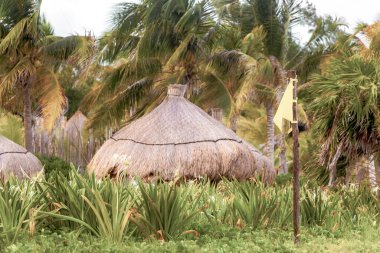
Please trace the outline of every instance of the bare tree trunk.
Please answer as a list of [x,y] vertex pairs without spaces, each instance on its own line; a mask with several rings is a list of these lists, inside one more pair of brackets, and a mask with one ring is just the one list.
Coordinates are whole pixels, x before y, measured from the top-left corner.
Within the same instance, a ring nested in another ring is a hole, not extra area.
[[281,139],[281,143],[280,147],[281,149],[279,156],[280,161],[280,165],[281,169],[280,174],[284,174],[288,173],[288,168],[286,158],[286,145],[284,136],[282,135]]
[[267,156],[270,160],[273,166],[274,166],[274,146],[275,142],[274,137],[274,112],[273,106],[272,104],[268,104],[266,107],[267,121],[267,137],[266,154]]
[[347,187],[351,182],[351,179],[352,177],[355,173],[355,167],[357,162],[356,159],[350,159],[347,168],[346,166],[346,170],[345,183]]
[[342,146],[342,142],[341,144],[339,144],[338,148],[333,158],[329,164],[328,166],[329,172],[329,181],[328,185],[330,188],[333,184],[336,178],[337,171],[336,168],[338,160],[341,155]]
[[366,177],[366,175],[368,172],[369,163],[368,159],[364,157],[360,157],[357,161],[357,162],[355,166],[356,175],[355,176],[355,181],[357,184],[361,184]]
[[231,118],[230,121],[230,126],[231,130],[235,132],[236,134],[237,130],[237,117],[236,113],[234,113]]
[[32,152],[33,150],[33,144],[32,123],[32,108],[30,93],[30,84],[26,84],[23,89],[23,102],[24,106],[23,110],[24,130],[24,141],[27,151]]
[[361,182],[367,178],[372,189],[377,192],[378,189],[376,179],[376,167],[377,167],[374,154],[369,156],[364,156],[360,158],[356,164],[356,172],[357,170],[356,179],[356,183],[360,184]]
[[371,155],[369,158],[368,174],[370,183],[372,190],[376,191],[377,193],[376,173],[375,170],[375,162],[374,155]]
[[374,160],[375,164],[375,168],[376,184],[379,185],[380,183],[380,163],[379,159],[378,154],[374,156],[375,158]]

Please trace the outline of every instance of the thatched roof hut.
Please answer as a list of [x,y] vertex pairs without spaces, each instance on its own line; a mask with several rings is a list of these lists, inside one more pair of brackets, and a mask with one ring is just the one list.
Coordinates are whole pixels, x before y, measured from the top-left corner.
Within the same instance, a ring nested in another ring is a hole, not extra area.
[[42,165],[38,159],[31,153],[21,146],[4,137],[0,135],[0,178],[8,177],[11,173],[19,178],[26,176],[32,176],[36,174],[42,170]]
[[143,178],[149,178],[155,176],[159,176],[166,180],[170,180],[179,175],[188,178],[197,178],[205,175],[214,180],[222,177],[244,179],[252,177],[260,167],[266,164],[264,156],[254,153],[247,144],[232,131],[206,113],[201,109],[184,98],[186,86],[182,85],[170,85],[166,99],[158,107],[148,114],[123,128],[106,141],[93,158],[88,167],[89,173],[95,173],[96,177],[115,176],[122,173],[132,177],[137,176]]
[[65,136],[70,142],[74,143],[78,143],[78,139],[82,137],[84,129],[85,129],[85,125],[88,119],[81,111],[76,111],[74,114],[67,122],[64,129]]

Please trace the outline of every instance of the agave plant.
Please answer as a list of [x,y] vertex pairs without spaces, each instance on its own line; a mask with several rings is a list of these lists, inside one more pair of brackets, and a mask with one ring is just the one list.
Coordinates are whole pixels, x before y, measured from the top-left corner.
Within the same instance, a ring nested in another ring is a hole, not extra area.
[[247,181],[249,182],[235,182],[231,183],[230,190],[234,197],[233,208],[236,209],[237,216],[244,221],[246,225],[255,229],[260,228],[266,228],[277,223],[282,226],[286,224],[291,216],[290,202],[291,196],[290,191],[286,191],[284,195],[282,195],[281,191],[277,191],[275,188],[265,187],[265,185],[261,183],[255,183]]
[[140,181],[138,185],[138,189],[140,194],[137,204],[138,215],[132,219],[142,234],[146,236],[155,236],[161,240],[171,240],[183,234],[192,233],[198,235],[197,231],[191,230],[187,230],[189,224],[201,210],[199,204],[201,196],[193,197],[194,192],[192,189],[185,186],[177,186],[171,182],[171,184],[165,183],[156,185],[154,184],[145,184]]
[[4,236],[7,241],[13,241],[18,235],[21,232],[28,228],[33,235],[38,220],[42,217],[37,216],[38,211],[44,210],[46,207],[46,203],[41,203],[41,200],[44,194],[36,186],[37,181],[27,180],[19,181],[18,179],[11,177],[5,182],[0,182],[0,236]]
[[131,232],[129,225],[131,216],[134,212],[132,208],[134,201],[130,193],[129,186],[121,183],[111,181],[111,180],[98,181],[93,177],[88,178],[80,176],[77,172],[72,171],[69,181],[66,177],[59,173],[53,175],[52,179],[54,183],[48,183],[48,189],[49,197],[47,201],[52,204],[52,211],[43,213],[56,219],[56,221],[63,221],[63,224],[72,228],[77,228],[84,229],[97,236],[107,238],[113,241],[118,242],[122,241],[127,234]]
[[321,226],[325,225],[331,227],[340,222],[340,215],[338,202],[339,200],[335,195],[329,194],[325,191],[319,188],[308,189],[304,188],[303,191],[304,195],[300,203],[301,215],[301,219],[305,225],[316,225]]
[[227,182],[223,181],[218,184],[218,186],[216,187],[208,183],[202,186],[202,192],[205,192],[202,196],[202,205],[205,205],[203,212],[209,223],[213,226],[219,226],[222,224],[229,224],[231,225],[236,224],[236,220],[234,220],[233,210],[232,207],[233,203],[233,199],[230,194],[225,194],[225,190],[224,188]]
[[357,224],[361,223],[363,217],[368,215],[372,213],[376,218],[379,217],[378,206],[379,208],[379,199],[369,187],[365,185],[356,186],[352,185],[342,188],[339,192],[341,196],[343,218],[348,222],[353,224]]

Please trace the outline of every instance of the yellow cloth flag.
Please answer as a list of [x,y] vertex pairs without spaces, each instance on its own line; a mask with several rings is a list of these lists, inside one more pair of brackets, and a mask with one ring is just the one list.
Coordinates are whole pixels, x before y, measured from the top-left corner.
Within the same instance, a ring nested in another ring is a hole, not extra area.
[[293,81],[297,81],[294,79],[290,79],[289,82],[288,86],[286,87],[285,91],[281,100],[277,111],[274,117],[274,122],[278,128],[282,131],[283,131],[283,119],[285,119],[291,122],[293,122],[293,114],[292,110],[293,100]]

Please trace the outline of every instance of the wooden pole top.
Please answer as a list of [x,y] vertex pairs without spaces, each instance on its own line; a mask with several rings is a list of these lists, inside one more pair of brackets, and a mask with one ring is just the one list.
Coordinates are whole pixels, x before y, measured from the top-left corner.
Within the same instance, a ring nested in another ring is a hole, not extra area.
[[287,72],[287,76],[288,78],[292,78],[295,79],[296,77],[296,71],[294,70],[290,70],[288,71]]

